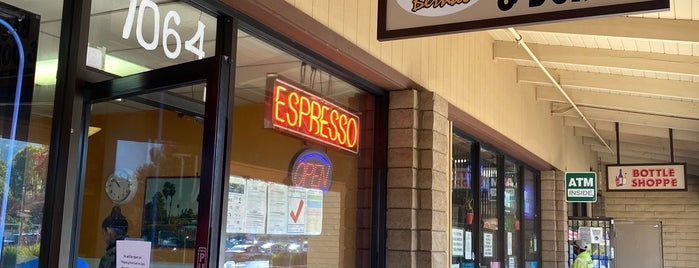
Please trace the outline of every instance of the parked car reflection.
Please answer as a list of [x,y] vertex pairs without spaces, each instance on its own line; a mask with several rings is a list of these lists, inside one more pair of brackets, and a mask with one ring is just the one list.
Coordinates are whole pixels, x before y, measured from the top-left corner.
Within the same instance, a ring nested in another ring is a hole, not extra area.
[[230,248],[226,249],[225,253],[226,255],[226,259],[235,261],[236,262],[242,262],[260,260],[269,260],[271,257],[271,253],[264,249],[259,246],[255,245],[245,244],[247,245],[236,245]]
[[3,238],[3,243],[7,245],[16,245],[19,243],[23,245],[28,245],[33,244],[40,243],[41,238],[39,233],[26,233],[21,235],[17,234],[12,234]]

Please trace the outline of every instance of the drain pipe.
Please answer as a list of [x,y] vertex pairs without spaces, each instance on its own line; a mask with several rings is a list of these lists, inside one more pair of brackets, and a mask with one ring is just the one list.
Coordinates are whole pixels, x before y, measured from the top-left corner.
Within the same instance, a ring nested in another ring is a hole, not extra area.
[[578,107],[569,96],[563,89],[561,85],[557,82],[547,69],[545,68],[541,62],[534,54],[523,40],[522,36],[513,28],[508,28],[508,29],[514,37],[516,42],[525,49],[525,50],[538,66],[545,74],[549,79],[556,87],[565,98],[572,106],[577,112],[587,125],[593,132],[602,143],[610,152],[615,153],[611,148],[592,125],[585,115],[581,111]]

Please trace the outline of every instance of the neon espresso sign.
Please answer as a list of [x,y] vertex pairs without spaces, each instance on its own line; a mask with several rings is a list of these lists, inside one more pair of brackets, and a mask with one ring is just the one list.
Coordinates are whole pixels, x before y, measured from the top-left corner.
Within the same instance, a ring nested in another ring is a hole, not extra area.
[[359,131],[359,117],[343,108],[329,101],[302,89],[302,87],[294,85],[281,79],[276,75],[268,75],[267,82],[267,94],[265,126],[307,139],[313,140],[355,153],[358,153]]

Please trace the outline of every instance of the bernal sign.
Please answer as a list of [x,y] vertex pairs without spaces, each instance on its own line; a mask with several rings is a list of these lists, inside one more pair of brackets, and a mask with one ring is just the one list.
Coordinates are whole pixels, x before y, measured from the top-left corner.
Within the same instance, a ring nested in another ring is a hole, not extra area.
[[382,41],[386,40],[490,29],[543,22],[568,20],[618,14],[626,14],[653,11],[668,10],[670,6],[669,0],[379,0],[377,38]]

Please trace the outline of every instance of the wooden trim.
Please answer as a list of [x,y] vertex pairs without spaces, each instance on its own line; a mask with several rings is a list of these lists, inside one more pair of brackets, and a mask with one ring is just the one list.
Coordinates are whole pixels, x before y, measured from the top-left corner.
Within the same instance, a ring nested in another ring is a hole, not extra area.
[[357,46],[287,2],[276,0],[222,0],[223,3],[248,16],[258,22],[293,40],[299,44],[348,69],[357,75],[386,90],[396,90],[410,88],[424,90],[424,88],[409,78]]
[[453,121],[455,127],[467,133],[479,141],[490,145],[496,148],[500,151],[526,164],[537,170],[551,170],[555,169],[552,165],[538,156],[528,150],[521,145],[517,143],[470,115],[461,110],[452,104],[449,104],[449,120]]

